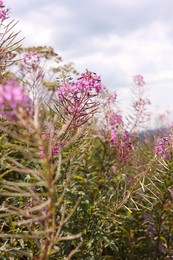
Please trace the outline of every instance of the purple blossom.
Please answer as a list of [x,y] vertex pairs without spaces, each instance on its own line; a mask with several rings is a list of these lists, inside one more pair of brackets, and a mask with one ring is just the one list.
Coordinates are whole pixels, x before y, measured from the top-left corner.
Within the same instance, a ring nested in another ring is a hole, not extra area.
[[8,18],[9,9],[5,8],[4,4],[2,0],[0,0],[0,20],[1,22]]
[[118,172],[117,171],[117,166],[112,166],[111,169],[113,172],[114,173]]
[[111,134],[110,143],[111,145],[115,145],[117,142],[117,137],[115,132],[112,132]]
[[121,162],[126,160],[127,162],[129,158],[129,153],[132,149],[132,144],[130,140],[130,136],[128,131],[126,130],[122,130],[122,131],[118,133],[119,132],[112,131],[111,134],[110,140],[110,144],[115,151],[117,156]]
[[92,72],[86,71],[86,73],[82,73],[81,75],[82,76],[78,78],[76,82],[69,82],[58,88],[57,94],[59,98],[62,102],[69,98],[72,98],[72,102],[74,103],[80,100],[82,96],[83,98],[84,96],[89,97],[93,97],[97,94],[101,92],[102,88],[100,76],[98,76],[94,73]]
[[139,110],[147,105],[150,105],[151,103],[151,101],[147,98],[141,98],[141,97],[136,101],[134,102],[134,106],[136,110],[137,111],[141,111]]
[[122,115],[114,112],[111,113],[111,111],[108,115],[108,120],[110,124],[111,128],[118,128],[118,126],[123,124],[123,122]]
[[[51,158],[52,158],[57,154],[60,152],[61,147],[62,147],[65,145],[61,142],[59,142],[54,146],[53,147],[51,150]],[[41,159],[45,159],[46,158],[46,154],[43,147],[41,147],[40,146],[39,151],[38,153]]]
[[153,218],[149,215],[144,215],[144,218],[147,223],[148,221],[147,226],[146,235],[150,238],[154,237],[156,230],[155,226],[154,225],[152,222],[153,222]]
[[131,124],[131,128],[130,132],[135,132],[137,128],[141,127],[142,124],[150,119],[150,112],[146,111],[148,110],[147,106],[151,104],[151,102],[145,95],[145,89],[144,87],[145,83],[142,75],[137,75],[133,77],[134,79],[134,83],[135,85],[133,89],[134,96],[133,101],[133,107],[134,109],[132,117],[129,117],[129,124]]
[[13,80],[11,80],[11,81],[4,85],[5,86],[0,86],[0,109],[2,116],[6,117],[8,119],[12,119],[16,118],[17,112],[17,111],[19,108],[20,107],[24,109],[29,112],[32,108],[32,103],[31,99],[27,96],[26,90],[22,87],[17,85],[15,81]]
[[24,56],[23,61],[24,59],[24,64],[29,67],[34,67],[38,66],[40,59],[39,54],[36,52],[27,52],[29,53],[25,53]]
[[39,149],[39,150],[38,154],[41,159],[44,159],[46,156],[43,148],[42,145]]
[[133,76],[133,80],[135,85],[140,86],[144,86],[145,84],[143,76],[139,74],[140,75],[137,75]]
[[[55,142],[56,135],[54,133],[50,133],[48,130],[48,132],[44,132],[41,134],[41,138],[43,142],[43,143],[47,144],[48,143],[50,144],[44,147],[44,145],[39,147],[39,151],[38,153],[41,159],[42,159],[46,158],[46,154],[48,151],[50,151],[51,155],[51,159],[52,158],[57,154],[61,151],[60,150],[64,145],[65,144],[61,141],[60,140],[54,145],[51,143],[54,142],[55,144],[56,140]],[[49,150],[49,146],[51,145],[51,149]],[[49,141],[51,137],[51,142],[49,142]]]
[[115,90],[114,92],[110,93],[105,93],[103,97],[105,102],[109,104],[113,104],[116,100],[117,98],[117,94]]
[[62,142],[58,142],[52,149],[52,156],[54,156],[59,153],[59,152],[62,146],[63,148],[64,144]]
[[78,126],[86,122],[95,112],[97,108],[97,103],[95,98],[99,95],[102,90],[102,86],[100,77],[95,73],[87,71],[84,74],[83,72],[79,78],[78,78],[76,82],[68,82],[58,88],[57,93],[57,97],[58,95],[59,102],[64,108],[67,114],[71,116],[73,120],[72,119],[72,124],[76,126]]
[[172,136],[170,135],[165,137],[164,137],[159,140],[155,147],[154,152],[156,155],[161,156],[161,158],[165,159],[172,158],[171,152],[172,150]]
[[147,230],[146,233],[147,236],[151,238],[152,237],[154,236],[153,232],[149,230]]
[[7,11],[5,10],[0,10],[0,19],[1,21],[6,19],[7,17]]
[[152,222],[153,220],[152,216],[150,215],[144,215],[144,219],[148,222]]

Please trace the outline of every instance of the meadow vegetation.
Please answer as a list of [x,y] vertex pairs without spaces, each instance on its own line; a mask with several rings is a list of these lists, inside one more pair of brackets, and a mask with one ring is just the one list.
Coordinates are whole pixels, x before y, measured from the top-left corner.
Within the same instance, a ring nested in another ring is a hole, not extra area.
[[36,259],[41,260],[52,259],[84,259],[89,260],[124,259],[173,259],[173,178],[172,174],[173,166],[173,138],[171,126],[167,126],[164,130],[159,128],[151,132],[142,127],[150,120],[150,101],[147,96],[145,82],[143,76],[137,75],[133,76],[132,99],[130,113],[123,118],[116,91],[111,92],[103,85],[100,77],[96,73],[87,70],[80,74],[75,70],[73,63],[65,64],[62,59],[51,47],[43,46],[24,48],[18,34],[15,30],[16,21],[11,18],[9,11],[0,0],[0,178],[0,259]]

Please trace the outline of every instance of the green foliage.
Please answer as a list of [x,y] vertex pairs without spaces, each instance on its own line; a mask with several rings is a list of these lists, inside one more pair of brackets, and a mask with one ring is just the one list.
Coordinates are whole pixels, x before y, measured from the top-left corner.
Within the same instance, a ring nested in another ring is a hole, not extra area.
[[[64,103],[56,99],[55,93],[61,85],[66,87],[71,80],[70,76],[77,73],[72,63],[60,65],[61,57],[50,47],[31,47],[25,48],[19,47],[20,41],[15,41],[17,34],[12,31],[16,23],[13,21],[4,26],[1,22],[2,35],[0,49],[1,58],[0,80],[2,84],[12,77],[19,83],[25,86],[32,95],[33,109],[29,114],[21,107],[17,108],[15,121],[2,116],[0,120],[0,259],[37,259],[42,260],[53,259],[84,259],[89,260],[124,259],[172,259],[173,255],[173,178],[172,143],[169,143],[170,154],[169,158],[162,158],[153,154],[156,136],[146,135],[141,136],[135,131],[148,115],[146,112],[142,115],[143,108],[149,104],[149,100],[139,98],[133,107],[141,113],[134,113],[132,130],[129,135],[121,116],[111,108],[110,99],[116,100],[116,96],[103,91],[102,99],[107,94],[106,102],[102,104],[96,99],[90,100],[91,93],[73,92],[72,100],[67,99],[67,92],[64,96]],[[21,67],[22,56],[24,52],[40,54],[39,63],[35,62],[29,65]],[[104,123],[99,126],[96,118],[92,118],[99,106],[105,113]],[[137,81],[142,80],[142,85],[138,85],[140,92],[144,82],[141,76],[137,74]],[[9,65],[16,64],[16,72],[12,71]],[[79,100],[79,110],[74,105],[76,100]],[[110,142],[111,130],[114,139]],[[112,120],[117,121],[113,126]],[[49,64],[45,69],[45,62]],[[68,107],[76,109],[71,111]],[[53,80],[48,76],[53,75]],[[92,93],[95,99],[97,95]],[[2,109],[8,109],[5,105]],[[92,111],[91,116],[88,111]]]

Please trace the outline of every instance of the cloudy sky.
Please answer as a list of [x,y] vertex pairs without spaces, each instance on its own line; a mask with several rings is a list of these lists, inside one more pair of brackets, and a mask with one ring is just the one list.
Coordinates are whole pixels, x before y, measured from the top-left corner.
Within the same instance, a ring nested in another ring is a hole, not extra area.
[[163,113],[167,110],[173,110],[173,17],[172,13],[173,7],[173,0],[89,0],[85,1],[81,0],[4,0],[4,3],[11,8],[11,15],[19,21],[18,28],[22,30],[21,36],[25,36],[24,46],[37,45],[46,45],[51,46],[63,57],[64,61],[73,61],[78,71],[82,72],[87,68],[101,75],[103,83],[111,90],[117,90],[119,94],[119,99],[123,109],[128,107],[131,96],[130,91],[132,84],[132,76],[138,74],[142,74],[147,84],[148,92],[152,103],[151,110]]

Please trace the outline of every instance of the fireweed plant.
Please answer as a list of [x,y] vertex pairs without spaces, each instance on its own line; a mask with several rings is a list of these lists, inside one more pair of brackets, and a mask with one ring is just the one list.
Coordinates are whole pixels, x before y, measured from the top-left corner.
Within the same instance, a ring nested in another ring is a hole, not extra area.
[[[144,81],[142,75],[136,75],[134,78],[134,84],[133,91],[136,95],[134,96],[132,108],[133,108],[133,116],[129,116],[128,120],[124,121],[121,111],[117,101],[117,94],[114,90],[111,94],[105,86],[103,89],[99,109],[99,114],[96,114],[95,119],[95,124],[97,125],[96,132],[94,136],[99,144],[98,146],[100,150],[100,158],[98,155],[97,157],[100,163],[100,172],[106,175],[108,183],[112,183],[114,190],[114,195],[110,193],[115,203],[112,207],[114,212],[123,205],[126,206],[125,203],[129,198],[138,209],[138,207],[131,195],[142,189],[148,172],[150,171],[150,166],[151,162],[142,161],[138,145],[140,138],[137,129],[141,127],[143,121],[148,119],[149,113],[146,107],[151,103],[145,96]],[[144,200],[146,196],[141,192]],[[141,183],[141,187],[139,187],[139,183]]]
[[[0,113],[1,117],[0,126],[0,196],[0,258],[5,259],[112,259],[170,259],[173,255],[173,221],[172,217],[173,203],[172,154],[172,133],[163,137],[157,133],[156,137],[145,135],[141,136],[139,132],[144,122],[148,120],[150,115],[147,109],[150,102],[145,93],[145,82],[141,75],[133,76],[133,91],[132,114],[124,120],[117,101],[117,92],[110,93],[102,84],[100,77],[95,73],[87,70],[75,79],[69,77],[67,73],[77,74],[72,65],[59,66],[61,59],[51,48],[43,47],[20,48],[21,41],[16,38],[18,33],[13,32],[16,22],[10,19],[10,11],[0,0]],[[43,61],[53,61],[57,62],[57,67],[51,68],[56,80],[48,81],[49,71]],[[15,73],[11,69],[11,64],[16,66]]]
[[[87,71],[75,82],[66,84],[58,89],[57,94],[57,101],[55,105],[55,112],[51,111],[51,115],[43,122],[40,117],[39,107],[34,109],[33,113],[28,113],[26,107],[27,101],[31,101],[20,87],[15,85],[12,81],[1,87],[3,91],[1,96],[2,100],[2,108],[4,112],[7,107],[9,113],[15,110],[13,118],[5,113],[2,113],[2,122],[0,130],[6,134],[4,138],[10,137],[11,144],[6,141],[6,145],[11,151],[2,155],[2,172],[1,179],[2,183],[1,192],[1,197],[8,197],[3,202],[3,206],[1,209],[2,229],[1,236],[1,247],[5,257],[8,251],[17,252],[31,258],[35,257],[41,259],[46,259],[60,251],[59,256],[64,253],[59,244],[63,241],[78,239],[78,245],[69,254],[68,259],[75,253],[81,244],[80,239],[83,233],[73,234],[62,230],[73,214],[81,200],[81,196],[77,195],[71,200],[68,194],[68,187],[71,179],[78,167],[69,162],[74,160],[77,165],[79,159],[76,154],[68,155],[69,158],[63,158],[61,150],[65,147],[66,149],[74,142],[80,143],[83,134],[82,127],[96,111],[98,105],[96,99],[100,93],[102,88],[100,78],[95,74]],[[7,96],[4,94],[4,90],[7,86],[12,89],[11,94]],[[68,98],[70,88],[73,99]],[[8,233],[3,232],[8,225]],[[69,164],[64,163],[63,160],[67,160]],[[15,180],[15,174],[19,174],[17,178]],[[64,166],[61,170],[62,163]],[[14,172],[14,176],[10,174]]]
[[[142,212],[133,212],[133,216],[131,213],[128,217],[124,215],[123,226],[123,230],[121,223],[117,229],[121,238],[126,243],[120,245],[124,249],[118,254],[123,258],[126,254],[133,259],[139,256],[143,259],[172,259],[173,255],[173,239],[172,235],[173,231],[173,196],[172,189],[173,191],[172,164],[172,131],[159,137],[156,130],[154,141],[150,139],[150,143],[153,142],[152,150],[155,156],[150,169],[150,173],[148,174],[148,178],[143,187],[145,191],[145,195],[148,201],[142,199],[140,203],[144,206]],[[138,193],[136,200],[139,201]],[[152,203],[149,208],[149,204]],[[130,233],[129,230],[129,225],[130,227]]]
[[134,76],[133,77],[133,83],[134,85],[132,89],[133,96],[131,116],[128,116],[128,120],[129,124],[127,127],[131,128],[130,129],[129,131],[132,133],[138,130],[138,131],[142,129],[140,129],[141,124],[143,128],[144,124],[144,123],[149,121],[151,115],[148,109],[148,105],[152,104],[146,95],[146,91],[145,84],[146,84],[142,75],[136,75]]

